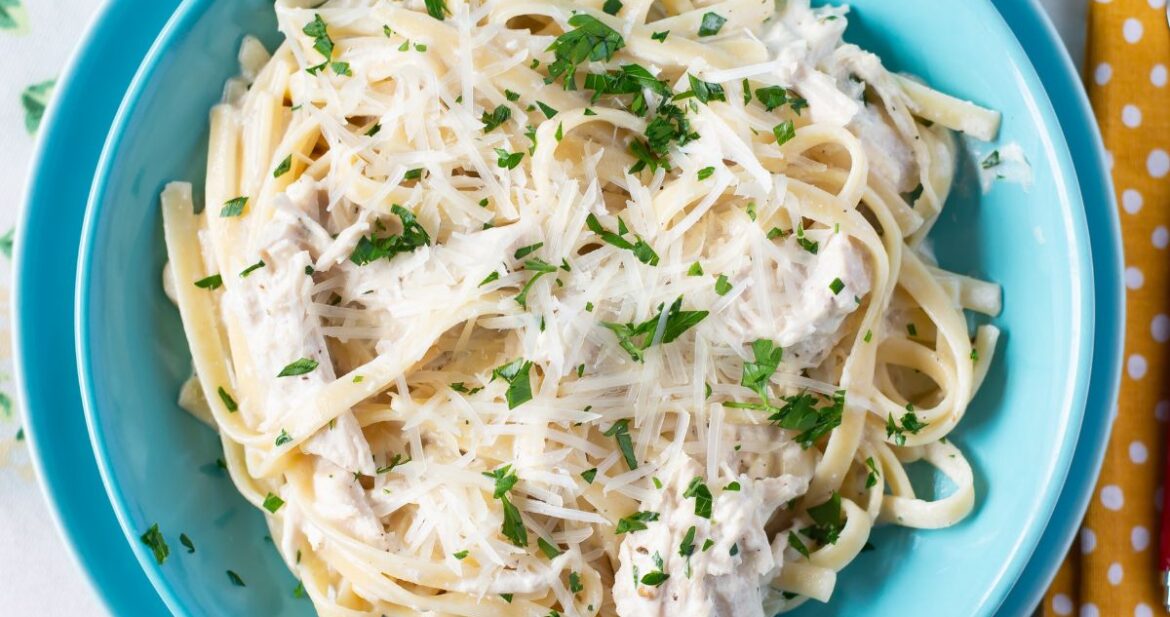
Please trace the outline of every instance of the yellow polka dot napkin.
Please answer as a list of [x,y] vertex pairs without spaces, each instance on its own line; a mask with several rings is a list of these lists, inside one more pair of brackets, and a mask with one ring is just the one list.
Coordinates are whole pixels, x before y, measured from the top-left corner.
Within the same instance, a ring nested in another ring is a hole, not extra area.
[[1043,615],[1090,617],[1143,617],[1165,614],[1158,571],[1158,521],[1162,498],[1163,439],[1170,410],[1170,203],[1170,88],[1167,81],[1170,62],[1170,29],[1166,15],[1166,0],[1091,0],[1089,7],[1087,86],[1105,141],[1121,211],[1126,270],[1127,308],[1124,375],[1114,427],[1101,476],[1080,534],[1043,602]]

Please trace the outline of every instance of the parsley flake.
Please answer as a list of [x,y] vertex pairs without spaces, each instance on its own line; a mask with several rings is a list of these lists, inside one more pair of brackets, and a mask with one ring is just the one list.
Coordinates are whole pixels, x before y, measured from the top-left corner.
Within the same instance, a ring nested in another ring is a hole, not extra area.
[[220,217],[237,217],[241,215],[247,203],[249,198],[245,196],[241,196],[228,200],[224,205],[220,212]]
[[630,533],[647,529],[646,523],[659,520],[659,514],[655,512],[644,512],[640,511],[620,519],[615,529],[615,535],[621,535],[626,533]]
[[533,362],[519,358],[492,371],[492,382],[498,378],[508,383],[508,387],[505,394],[509,409],[513,409],[526,402],[532,400],[533,396],[531,389],[530,372]]
[[300,358],[284,367],[276,377],[298,376],[306,374],[316,369],[319,365],[318,361],[308,358]]
[[726,18],[714,12],[708,12],[703,15],[698,34],[702,37],[717,35],[726,22]]
[[140,540],[148,547],[150,548],[157,563],[163,565],[170,553],[169,547],[160,531],[157,523],[155,523],[144,533],[140,536]]

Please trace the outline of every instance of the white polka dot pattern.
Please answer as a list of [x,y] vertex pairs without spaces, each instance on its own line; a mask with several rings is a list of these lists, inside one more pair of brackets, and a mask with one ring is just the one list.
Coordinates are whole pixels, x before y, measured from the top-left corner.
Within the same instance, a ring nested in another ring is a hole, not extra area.
[[1147,172],[1154,178],[1159,179],[1165,177],[1170,171],[1170,157],[1165,150],[1159,149],[1153,149],[1150,153],[1147,159]]
[[1170,340],[1170,316],[1163,314],[1159,314],[1154,317],[1151,323],[1150,329],[1151,335],[1156,342],[1164,343]]
[[1129,459],[1135,464],[1143,464],[1147,462],[1148,458],[1148,451],[1145,445],[1139,441],[1132,441],[1129,447]]
[[1165,249],[1170,243],[1170,231],[1165,226],[1159,225],[1154,230],[1151,236],[1151,243],[1158,249]]
[[1127,360],[1126,367],[1127,373],[1131,379],[1136,380],[1142,379],[1146,376],[1148,369],[1148,364],[1146,358],[1140,354],[1131,354]]
[[1122,582],[1123,574],[1122,566],[1118,563],[1114,561],[1109,567],[1107,571],[1107,577],[1110,584],[1117,586]]
[[1123,25],[1123,35],[1125,40],[1134,45],[1142,39],[1144,29],[1141,21],[1135,18],[1128,18]]
[[1144,202],[1143,196],[1136,190],[1132,189],[1128,189],[1122,192],[1122,205],[1126,212],[1130,214],[1137,214],[1141,209]]
[[1141,125],[1142,117],[1141,111],[1136,105],[1130,104],[1122,108],[1122,121],[1125,126],[1132,128],[1136,128]]
[[1132,290],[1140,289],[1144,284],[1144,274],[1139,268],[1131,266],[1125,270],[1125,281],[1126,287]]
[[1149,547],[1150,541],[1150,534],[1147,528],[1139,525],[1133,528],[1131,532],[1131,545],[1135,551],[1139,552],[1144,551]]
[[1100,500],[1103,506],[1110,510],[1117,511],[1121,509],[1124,504],[1124,498],[1121,488],[1115,485],[1107,485],[1100,490]]
[[1090,529],[1086,527],[1082,527],[1080,535],[1080,540],[1081,550],[1083,554],[1090,554],[1096,548],[1097,542],[1096,534]]
[[1153,86],[1160,88],[1167,86],[1168,76],[1167,67],[1163,64],[1158,63],[1152,68],[1150,74],[1150,81]]

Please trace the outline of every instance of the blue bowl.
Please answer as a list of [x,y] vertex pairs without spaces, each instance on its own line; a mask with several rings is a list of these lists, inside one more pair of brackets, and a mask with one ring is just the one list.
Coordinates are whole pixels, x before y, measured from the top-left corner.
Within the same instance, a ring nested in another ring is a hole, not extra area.
[[[874,534],[876,548],[846,569],[831,605],[803,607],[800,615],[991,615],[1003,601],[1041,539],[1066,479],[1086,404],[1094,340],[1093,266],[1077,172],[1053,107],[1032,64],[993,5],[984,0],[856,0],[849,38],[881,54],[890,66],[922,76],[938,88],[1004,112],[1003,140],[1019,143],[1031,160],[1037,180],[1030,190],[1002,183],[981,196],[969,160],[933,238],[940,262],[948,268],[1002,283],[1006,300],[1004,313],[993,321],[1006,332],[989,379],[953,439],[967,451],[977,476],[978,507],[966,521],[951,529],[926,532],[887,528]],[[191,368],[178,316],[159,288],[164,255],[157,196],[168,180],[202,181],[208,111],[235,70],[235,51],[243,34],[255,33],[271,45],[278,41],[269,0],[189,0],[182,5],[143,64],[120,111],[98,169],[84,231],[77,292],[77,343],[83,395],[96,457],[117,517],[143,568],[175,615],[312,614],[310,604],[291,595],[295,583],[268,542],[262,517],[242,500],[214,463],[219,454],[215,435],[175,406],[176,392]],[[156,522],[173,547],[171,558],[160,567],[137,537]],[[198,550],[189,555],[177,545],[180,532],[192,538]],[[239,572],[249,588],[233,587],[224,572]]]

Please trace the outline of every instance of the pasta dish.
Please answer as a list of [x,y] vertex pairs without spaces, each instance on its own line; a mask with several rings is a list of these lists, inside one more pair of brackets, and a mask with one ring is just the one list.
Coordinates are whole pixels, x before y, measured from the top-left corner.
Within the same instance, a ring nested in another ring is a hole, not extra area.
[[[168,259],[163,281],[181,314],[194,365],[179,402],[218,430],[235,487],[266,517],[276,546],[321,616],[768,616],[831,597],[839,572],[864,549],[875,524],[939,529],[964,519],[975,500],[971,466],[948,436],[963,416],[990,364],[999,331],[969,324],[966,311],[994,315],[1000,308],[999,287],[938,268],[926,237],[945,203],[962,150],[956,132],[983,141],[997,136],[999,115],[887,70],[878,57],[844,41],[848,7],[812,8],[805,0],[380,0],[276,0],[276,17],[285,42],[272,52],[250,37],[240,47],[240,70],[211,114],[206,185],[197,197],[189,184],[171,183],[161,195]],[[905,467],[921,460],[947,477],[954,490],[918,496]]]

